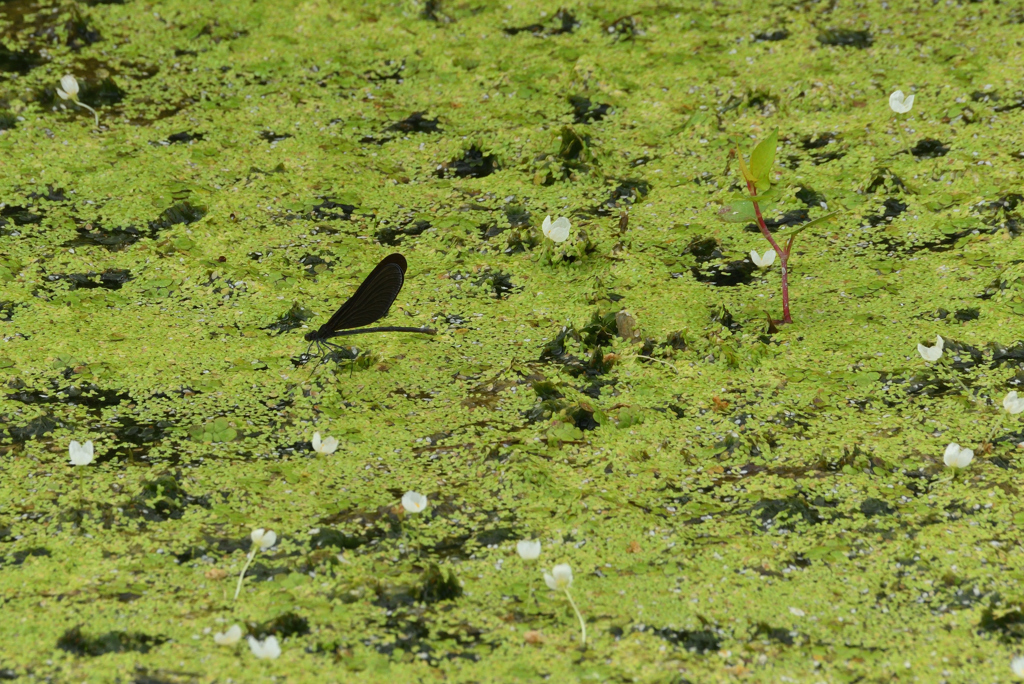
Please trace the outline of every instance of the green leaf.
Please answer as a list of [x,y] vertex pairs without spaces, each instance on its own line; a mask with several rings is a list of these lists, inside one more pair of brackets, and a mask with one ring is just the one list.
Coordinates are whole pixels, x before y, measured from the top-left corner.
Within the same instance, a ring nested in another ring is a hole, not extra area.
[[774,163],[779,130],[775,129],[771,134],[757,145],[751,154],[749,167],[751,175],[754,177],[756,186],[759,192],[770,188],[770,175]]
[[720,219],[726,222],[733,223],[743,223],[756,222],[756,215],[753,204],[750,200],[737,201],[724,206],[719,212]]

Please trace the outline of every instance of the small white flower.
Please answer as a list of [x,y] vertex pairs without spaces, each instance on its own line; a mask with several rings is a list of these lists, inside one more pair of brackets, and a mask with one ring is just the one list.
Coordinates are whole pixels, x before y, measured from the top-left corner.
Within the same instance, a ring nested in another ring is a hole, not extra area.
[[558,217],[553,223],[550,216],[546,216],[542,224],[542,231],[545,236],[557,243],[564,242],[568,237],[571,225],[569,219],[565,217]]
[[774,249],[768,249],[762,258],[756,250],[751,250],[750,255],[752,262],[759,268],[766,268],[772,265],[776,257],[776,253]]
[[89,465],[93,461],[94,453],[93,443],[89,440],[82,444],[76,441],[72,440],[69,446],[70,461],[72,465],[79,466]]
[[276,532],[265,530],[262,528],[256,528],[251,533],[251,538],[254,545],[258,545],[261,550],[266,550],[273,546],[276,541]]
[[517,552],[522,559],[527,560],[534,560],[539,557],[541,550],[541,544],[539,541],[521,540],[517,544]]
[[797,617],[804,617],[805,613],[802,609],[795,607],[790,607],[789,612],[793,615]]
[[566,590],[571,586],[573,579],[571,567],[567,564],[559,564],[554,567],[551,573],[544,572],[544,579],[548,587],[553,590]]
[[897,90],[889,96],[889,106],[895,113],[902,114],[908,113],[912,108],[914,99],[914,95],[904,96],[904,94],[901,90]]
[[1011,664],[1011,669],[1014,674],[1015,675],[1020,678],[1024,678],[1024,656],[1017,656],[1012,659]]
[[282,653],[275,636],[269,636],[262,642],[256,639],[252,636],[248,636],[248,641],[251,651],[257,658],[264,659],[276,659]]
[[427,506],[428,502],[426,496],[413,491],[408,491],[403,496],[401,501],[402,505],[406,512],[411,513],[418,513],[423,511]]
[[931,362],[938,360],[941,356],[943,351],[944,343],[943,339],[937,335],[935,345],[931,347],[927,347],[919,343],[917,346],[918,351],[924,360]]
[[944,454],[944,462],[947,467],[954,468],[965,468],[972,462],[974,454],[972,449],[962,449],[958,443],[950,443],[947,447]]
[[1016,391],[1010,391],[1003,400],[1003,406],[1011,415],[1015,415],[1024,412],[1024,397],[1018,397],[1018,396]]
[[68,74],[61,78],[61,87],[57,88],[56,92],[61,99],[68,100],[77,101],[77,97],[79,92],[79,85],[76,79],[73,75]]
[[239,641],[242,635],[242,629],[236,624],[230,627],[227,631],[222,633],[220,632],[214,634],[214,640],[217,644],[226,646],[235,644]]
[[337,449],[339,442],[335,437],[328,437],[321,441],[321,437],[319,432],[314,432],[311,442],[314,451],[322,455],[328,455],[332,453]]

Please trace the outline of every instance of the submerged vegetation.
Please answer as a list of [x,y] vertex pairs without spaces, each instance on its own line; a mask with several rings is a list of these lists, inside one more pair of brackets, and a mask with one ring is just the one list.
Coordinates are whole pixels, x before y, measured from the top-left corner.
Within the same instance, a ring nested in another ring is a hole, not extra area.
[[[355,2],[79,2],[21,0],[0,4],[0,592],[0,679],[20,681],[455,681],[459,682],[1006,681],[1024,671],[1023,525],[1024,369],[1021,12],[1005,3],[729,3]],[[379,325],[438,332],[345,337],[314,374],[306,343],[382,258],[399,251],[409,260],[401,295]]]

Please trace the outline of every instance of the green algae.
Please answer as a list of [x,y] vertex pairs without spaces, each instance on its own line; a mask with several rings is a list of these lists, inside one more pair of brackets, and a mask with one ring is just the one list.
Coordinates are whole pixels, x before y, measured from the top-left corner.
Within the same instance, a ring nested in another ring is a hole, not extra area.
[[[1003,681],[1024,636],[1020,584],[1024,569],[1015,536],[1024,514],[1015,477],[1024,433],[1000,402],[1023,379],[1019,64],[1013,60],[1020,17],[1002,5],[787,6],[595,3],[561,8],[533,3],[192,3],[63,5],[14,1],[0,7],[0,166],[0,381],[0,602],[0,675],[30,681],[631,681]],[[731,148],[747,148],[777,127],[780,199],[764,217],[783,234],[835,210],[839,216],[798,235],[790,278],[794,325],[771,326],[781,309],[778,271],[751,269],[746,254],[765,245],[758,233],[718,217],[740,188]],[[388,324],[436,326],[438,336],[356,336],[310,379],[302,335],[328,317],[383,255],[401,249],[411,267]],[[569,604],[543,584],[542,572],[563,561],[574,567],[573,595],[589,625],[586,651]],[[280,659],[257,662],[245,644],[218,646],[211,636],[231,626],[282,642]],[[275,530],[279,542],[250,565],[239,601],[230,599],[255,526]],[[886,99],[896,87],[916,95],[914,111],[902,117],[915,151],[903,154]],[[101,120],[52,98],[62,74],[76,74]],[[974,447],[976,461],[954,478],[941,464],[946,443]],[[569,216],[573,236],[557,248],[539,234],[544,216]],[[67,443],[92,439],[97,462],[69,473]],[[926,365],[915,350],[941,334],[947,345],[942,362]],[[425,513],[406,515],[398,501],[410,489],[429,496]],[[308,444],[314,430],[341,442],[333,455],[316,455]],[[542,540],[540,560],[522,561],[513,549],[523,537]]]

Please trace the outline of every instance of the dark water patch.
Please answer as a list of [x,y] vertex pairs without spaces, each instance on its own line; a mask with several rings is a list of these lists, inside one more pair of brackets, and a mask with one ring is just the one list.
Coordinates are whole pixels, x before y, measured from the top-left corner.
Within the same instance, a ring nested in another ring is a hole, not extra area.
[[408,133],[443,133],[443,130],[439,128],[437,118],[431,119],[427,119],[424,112],[414,112],[404,119],[388,126],[386,130]]
[[947,144],[935,139],[925,138],[916,143],[910,150],[914,157],[921,159],[927,159],[945,156],[949,152],[950,148]]
[[71,290],[100,288],[111,290],[118,290],[133,277],[128,269],[111,269],[100,273],[93,272],[69,274],[52,274],[45,277],[48,282],[66,281],[69,285]]
[[21,443],[41,437],[51,432],[59,427],[63,427],[66,425],[57,419],[48,415],[42,415],[34,418],[22,425],[11,425],[7,430],[12,441],[16,443]]
[[168,136],[166,140],[166,145],[181,144],[189,144],[193,142],[198,142],[203,140],[206,134],[202,133],[191,133],[187,131],[183,131],[178,133]]
[[299,258],[299,263],[307,268],[304,269],[309,276],[316,276],[330,269],[330,263],[315,255],[308,254]]
[[[791,226],[802,225],[810,220],[809,214],[807,209],[795,209],[783,213],[781,216],[774,218],[764,218],[765,225],[771,233],[775,233],[777,230]],[[748,224],[744,226],[745,232],[760,233],[760,227],[756,224]]]
[[485,547],[496,547],[508,541],[515,539],[519,536],[513,528],[507,527],[494,528],[480,532],[475,537],[476,542]]
[[703,268],[692,266],[690,270],[692,276],[699,282],[719,287],[731,287],[749,284],[753,279],[753,275],[757,268],[748,258],[730,261],[723,264],[713,264]]
[[797,199],[804,203],[809,208],[825,207],[826,199],[824,195],[812,189],[802,185],[796,194]]
[[195,497],[187,494],[178,481],[182,477],[179,470],[177,475],[166,473],[149,480],[144,481],[139,492],[124,508],[125,515],[129,517],[140,517],[150,522],[164,522],[171,519],[180,519],[188,506],[198,506],[209,509],[208,496]]
[[886,502],[882,500],[874,498],[869,498],[862,502],[859,508],[860,512],[869,518],[877,516],[888,516],[895,513],[895,509]]
[[823,520],[816,507],[809,504],[802,496],[796,495],[783,499],[769,499],[756,503],[751,509],[760,520],[760,525],[765,532],[777,529],[792,531],[796,523],[801,522],[810,526],[820,524]]
[[66,202],[68,198],[65,190],[61,188],[56,188],[48,183],[45,187],[45,193],[33,191],[28,193],[28,198],[35,200],[40,199],[56,203]]
[[517,286],[512,283],[511,274],[504,273],[500,271],[490,271],[485,273],[474,283],[478,287],[485,288],[491,295],[497,299],[505,299],[510,295],[524,288],[521,286]]
[[0,131],[11,130],[15,128],[20,120],[18,116],[9,110],[0,110]]
[[978,625],[980,631],[996,635],[1002,643],[1017,645],[1024,639],[1024,613],[1017,609],[1013,609],[1003,612],[996,613],[996,602],[993,600],[991,605],[983,609]]
[[872,176],[866,185],[864,191],[866,193],[875,193],[882,191],[888,195],[907,192],[907,187],[900,177],[887,168],[881,168],[874,171]]
[[801,140],[800,147],[804,150],[815,150],[823,148],[832,143],[836,142],[838,136],[833,132],[822,134],[815,136],[806,136]]
[[971,101],[985,103],[993,102],[997,102],[1001,99],[996,91],[975,91],[970,94]]
[[0,72],[11,73],[26,74],[32,69],[46,62],[39,54],[28,50],[11,50],[0,42]]
[[47,549],[43,547],[31,547],[33,548],[24,549],[6,554],[0,562],[0,566],[21,566],[28,558],[33,557],[39,558],[52,556],[51,552]]
[[974,211],[983,215],[982,221],[987,225],[1000,229],[1006,228],[1014,238],[1024,232],[1024,217],[1018,209],[1023,208],[1022,203],[1024,196],[1017,193],[1011,193],[990,202],[983,202],[976,205]]
[[484,178],[494,173],[497,169],[497,161],[495,155],[486,155],[475,145],[469,149],[465,151],[462,157],[438,165],[435,175],[440,178],[452,177],[463,178]]
[[18,227],[30,225],[37,225],[41,223],[43,218],[41,214],[34,213],[33,208],[16,205],[8,205],[0,208],[0,229],[10,226],[14,226]]
[[[652,633],[666,640],[671,644],[700,655],[705,655],[718,652],[724,636],[719,630],[714,631],[708,630],[676,630],[669,628],[649,628]],[[634,631],[643,631],[635,628]]]
[[869,31],[863,30],[857,30],[829,28],[820,33],[817,37],[818,42],[825,46],[846,47],[858,49],[865,49],[869,47],[873,44],[873,37]]
[[564,34],[571,33],[580,26],[580,22],[576,20],[573,14],[564,9],[559,9],[553,17],[553,21],[557,23],[557,26],[551,27],[546,27],[542,24],[538,23],[515,27],[506,27],[502,29],[504,33],[511,35],[515,35],[526,32],[538,37]]
[[180,224],[189,225],[202,219],[207,213],[206,207],[201,205],[193,205],[187,200],[176,203],[162,212],[159,218],[149,223],[149,230],[155,233]]
[[790,36],[790,32],[785,29],[778,29],[776,30],[760,32],[753,35],[754,42],[776,42],[784,40]]
[[75,248],[89,246],[103,247],[109,251],[121,251],[149,235],[132,226],[107,230],[89,223],[76,228],[78,236],[64,242],[62,246],[68,248]]
[[426,0],[420,15],[421,19],[444,25],[453,23],[455,20],[443,11],[443,4],[441,0]]
[[285,133],[279,134],[269,130],[264,130],[257,134],[259,138],[269,143],[276,143],[293,137],[293,135]]
[[573,110],[573,121],[578,124],[591,123],[600,121],[612,111],[611,105],[600,103],[592,103],[590,99],[581,95],[574,95],[569,97],[569,102]]
[[273,323],[260,329],[275,332],[279,335],[301,327],[314,316],[312,311],[295,302],[288,311],[283,314]]
[[365,534],[349,534],[341,530],[328,528],[320,528],[310,539],[310,546],[312,550],[317,550],[329,548],[334,548],[340,551],[353,550],[362,547],[376,539],[384,538],[384,534],[374,528],[366,528]]
[[868,222],[870,226],[875,227],[879,225],[889,223],[905,211],[909,205],[895,198],[888,198],[883,203],[883,212],[880,214],[867,215],[864,217]]
[[65,36],[65,45],[75,51],[102,41],[102,36],[98,29],[94,28],[86,15],[84,15],[75,7],[70,18],[64,25]]
[[418,236],[430,228],[432,224],[428,221],[424,220],[415,220],[400,226],[396,225],[386,225],[375,232],[374,237],[379,243],[383,245],[396,246],[402,243],[403,239],[406,237]]
[[314,205],[306,217],[311,220],[350,220],[357,207],[353,205],[345,203],[340,203],[325,197],[319,204]]
[[135,652],[140,653],[146,653],[169,640],[162,636],[153,636],[138,632],[111,631],[97,636],[89,636],[82,633],[80,627],[75,627],[68,630],[57,640],[56,648],[79,657],[95,657],[113,653]]
[[275,636],[280,640],[284,638],[305,636],[310,634],[308,620],[293,612],[286,612],[270,620],[260,623],[249,623],[249,633],[253,635],[258,639],[263,640],[270,636]]
[[[991,365],[993,368],[998,367],[1006,363],[1016,363],[1020,365],[1024,364],[1024,342],[1017,342],[1014,346],[1008,347],[997,342],[992,342],[988,345],[992,353]],[[1018,387],[1021,383],[1017,377],[1012,382]]]
[[99,409],[118,405],[131,399],[127,392],[103,389],[93,384],[72,385],[59,389],[55,387],[51,390],[34,390],[16,387],[16,391],[6,393],[8,399],[26,404],[52,404],[59,403],[75,406],[79,405],[92,409]]
[[369,81],[374,82],[394,81],[395,83],[400,84],[404,82],[402,74],[406,67],[405,59],[398,61],[391,59],[382,59],[373,67],[364,73],[364,78]]
[[[750,641],[758,640],[764,643],[775,643],[787,646],[793,646],[798,633],[785,628],[777,628],[771,627],[768,623],[760,622],[755,625],[749,638]],[[779,573],[780,579],[786,576]]]

